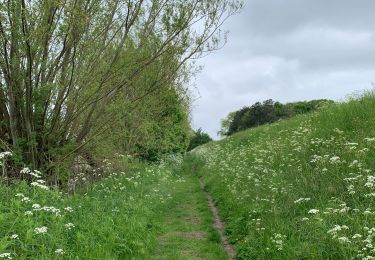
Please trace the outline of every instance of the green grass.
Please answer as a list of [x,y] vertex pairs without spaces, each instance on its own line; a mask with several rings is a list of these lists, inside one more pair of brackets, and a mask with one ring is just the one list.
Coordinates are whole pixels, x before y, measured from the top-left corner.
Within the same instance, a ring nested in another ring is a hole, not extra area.
[[[163,166],[141,166],[136,170],[126,173],[112,173],[108,178],[88,187],[85,191],[71,196],[67,196],[55,191],[48,191],[37,188],[32,188],[25,183],[16,183],[8,187],[0,186],[0,255],[7,252],[15,259],[148,259],[157,244],[157,237],[161,228],[157,225],[162,214],[166,212],[167,205],[171,202],[175,184],[181,178]],[[47,227],[47,232],[43,234],[37,234],[34,228]],[[65,225],[71,222],[74,226],[69,230]],[[61,249],[65,252],[61,255],[54,251]],[[43,206],[54,206],[53,212],[49,209]],[[39,204],[42,209],[36,210],[38,206],[33,204]],[[17,235],[17,238],[12,239],[12,235]],[[32,212],[27,217],[26,212]],[[72,207],[72,211],[68,207]]]
[[205,163],[199,167],[199,174],[204,177],[210,193],[219,207],[220,213],[227,225],[226,231],[232,242],[237,245],[237,259],[360,259],[375,256],[373,237],[375,237],[375,152],[375,93],[369,93],[345,103],[332,105],[317,112],[242,132],[220,141],[205,145],[192,152]]
[[[32,187],[25,182],[16,182],[9,186],[0,185],[0,259],[8,259],[7,254],[13,259],[208,259],[227,259],[227,255],[221,244],[220,239],[212,224],[212,216],[198,179],[191,171],[192,164],[188,162],[181,164],[181,158],[171,156],[172,160],[167,160],[159,165],[136,165],[126,173],[117,170],[123,168],[124,163],[119,159],[108,165],[114,165],[106,169],[110,176],[98,182],[88,185],[75,195],[69,196],[56,191]],[[47,227],[46,233],[38,233],[37,228]]]
[[[375,93],[368,93],[362,97],[324,108],[318,112],[235,134],[229,138],[200,147],[192,152],[194,156],[187,156],[184,163],[177,157],[159,165],[139,165],[124,173],[121,161],[114,161],[114,166],[107,169],[109,176],[100,181],[82,188],[76,195],[68,196],[56,191],[32,187],[25,182],[15,183],[9,186],[0,185],[0,258],[7,258],[6,252],[14,259],[227,259],[218,235],[212,226],[212,219],[205,196],[200,187],[198,177],[203,176],[208,191],[213,197],[226,224],[226,232],[231,242],[236,244],[237,259],[371,259],[375,254],[375,172]],[[42,226],[48,228],[44,234]]]
[[179,182],[175,184],[175,190],[172,202],[168,205],[168,209],[166,214],[161,217],[161,232],[158,237],[158,245],[152,258],[159,259],[210,259],[214,260],[227,259],[227,255],[221,243],[220,238],[217,232],[213,227],[213,220],[210,210],[207,206],[207,199],[201,189],[197,176],[193,174],[191,167],[193,166],[187,159],[184,164],[184,168],[181,172],[183,179]]

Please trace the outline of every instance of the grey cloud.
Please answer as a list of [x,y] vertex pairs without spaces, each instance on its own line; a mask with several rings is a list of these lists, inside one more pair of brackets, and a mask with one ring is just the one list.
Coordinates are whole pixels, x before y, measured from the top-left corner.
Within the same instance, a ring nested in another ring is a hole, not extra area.
[[284,34],[294,30],[299,30],[307,26],[315,26],[319,27],[332,26],[341,29],[352,29],[357,30],[358,28],[369,29],[375,29],[375,24],[370,22],[373,18],[373,11],[375,7],[375,2],[371,0],[249,0],[245,2],[246,8],[243,13],[244,19],[241,27],[245,27],[254,33],[264,35]]
[[375,24],[373,20],[373,10],[375,10],[375,1],[368,0],[249,0],[241,14],[232,18],[224,27],[230,30],[229,43],[221,50],[201,60],[205,67],[196,80],[201,97],[193,106],[193,127],[202,127],[214,137],[220,126],[220,120],[230,112],[252,103],[270,98],[284,102],[317,98],[339,99],[357,90],[371,88],[370,82],[375,81]]

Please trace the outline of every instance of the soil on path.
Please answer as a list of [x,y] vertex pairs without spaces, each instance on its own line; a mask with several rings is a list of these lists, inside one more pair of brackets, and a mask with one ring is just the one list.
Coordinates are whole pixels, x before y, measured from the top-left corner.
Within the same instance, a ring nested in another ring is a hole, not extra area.
[[217,211],[213,204],[212,199],[207,199],[206,195],[200,185],[199,179],[195,176],[185,175],[183,181],[176,186],[172,194],[173,200],[167,213],[163,216],[160,224],[161,230],[156,251],[152,257],[154,259],[210,259],[214,260],[227,259],[233,259],[234,251],[229,246],[223,232],[224,227],[218,216]]
[[235,257],[235,249],[234,245],[229,243],[227,236],[225,234],[225,228],[224,224],[220,218],[218,213],[218,209],[214,202],[212,198],[204,189],[204,183],[202,178],[199,179],[201,187],[201,188],[204,192],[206,196],[208,203],[208,205],[211,211],[213,216],[214,226],[220,236],[220,238],[225,250],[227,253],[230,260],[234,259]]

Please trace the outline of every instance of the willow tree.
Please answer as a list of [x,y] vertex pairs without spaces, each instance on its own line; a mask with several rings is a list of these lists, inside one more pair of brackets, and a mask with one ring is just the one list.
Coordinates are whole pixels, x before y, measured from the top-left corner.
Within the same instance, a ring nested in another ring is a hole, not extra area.
[[[224,21],[239,10],[243,4],[238,0],[79,0],[0,0],[0,138],[3,146],[8,146],[26,162],[35,167],[51,162],[51,150],[71,144],[73,151],[78,151],[98,135],[111,131],[111,126],[117,123],[140,102],[146,97],[179,80],[182,71],[186,72],[189,62],[218,48],[225,38],[220,28]],[[135,84],[153,64],[159,64],[160,68],[157,77],[153,77],[146,87]],[[126,96],[127,110],[122,113],[114,112],[108,107],[115,102],[119,102],[119,96]]]

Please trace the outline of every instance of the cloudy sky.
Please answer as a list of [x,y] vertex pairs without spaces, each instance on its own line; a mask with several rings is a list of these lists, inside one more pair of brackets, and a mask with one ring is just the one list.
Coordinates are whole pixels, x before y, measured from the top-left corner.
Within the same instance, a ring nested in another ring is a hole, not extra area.
[[229,112],[237,110],[243,106],[268,99],[284,102],[325,98],[342,100],[351,93],[372,88],[371,82],[375,82],[375,0],[245,0],[245,6],[241,14],[232,17],[223,28],[230,31],[229,40],[225,47],[200,61],[204,68],[197,78],[196,83],[200,98],[193,103],[193,128],[201,128],[217,139],[216,133],[220,128],[220,119],[225,117]]

